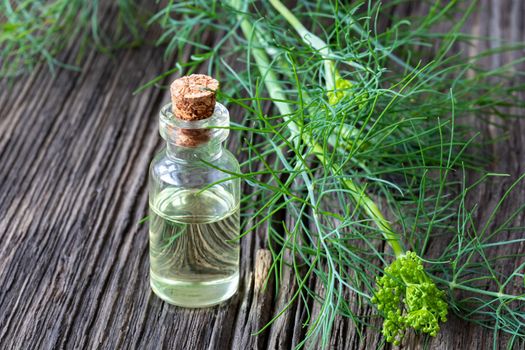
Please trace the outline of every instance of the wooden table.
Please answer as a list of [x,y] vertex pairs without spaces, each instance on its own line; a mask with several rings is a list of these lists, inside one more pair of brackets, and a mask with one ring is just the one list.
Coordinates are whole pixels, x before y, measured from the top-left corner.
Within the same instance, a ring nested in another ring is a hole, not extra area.
[[[295,283],[284,283],[278,294],[260,287],[270,267],[264,239],[257,231],[242,239],[242,273],[240,289],[233,299],[218,307],[196,310],[177,308],[164,303],[151,292],[148,283],[148,225],[138,223],[147,213],[147,175],[148,163],[161,144],[157,119],[160,106],[168,101],[166,92],[153,87],[134,97],[131,92],[170,66],[162,61],[162,48],[143,46],[137,49],[121,50],[111,57],[93,51],[88,55],[80,73],[61,69],[53,77],[45,66],[40,66],[30,75],[18,78],[12,87],[4,81],[0,86],[0,238],[0,349],[129,349],[290,349],[302,339],[306,330],[302,325],[306,316],[303,302],[294,305],[259,337],[251,336],[286,304],[296,288]],[[482,204],[481,221],[512,181],[525,171],[525,121],[507,120],[508,138],[491,149],[497,160],[491,167],[494,171],[510,173],[510,178],[494,178],[478,195]],[[469,25],[473,33],[519,40],[525,39],[525,2],[518,0],[485,0],[480,2],[479,13]],[[439,335],[429,343],[431,349],[484,349],[492,346],[492,332],[452,317]],[[338,318],[334,326],[331,349],[374,349],[382,345],[381,337],[375,329],[367,329],[360,339],[350,320]],[[525,200],[525,186],[521,183],[504,208],[510,211]],[[405,340],[408,348],[423,348],[423,338],[410,336]],[[398,9],[398,14],[418,13],[418,1]],[[66,61],[75,55],[78,48],[70,47],[63,57]],[[487,136],[493,136],[494,130],[480,123],[480,130]],[[513,57],[501,56],[486,64],[497,65]],[[516,224],[525,225],[525,215],[520,215]],[[290,279],[291,271],[285,269],[283,279]],[[316,280],[309,280],[309,285],[320,287]],[[373,313],[371,309],[363,307],[361,313]],[[508,339],[503,337],[498,340],[503,346]]]

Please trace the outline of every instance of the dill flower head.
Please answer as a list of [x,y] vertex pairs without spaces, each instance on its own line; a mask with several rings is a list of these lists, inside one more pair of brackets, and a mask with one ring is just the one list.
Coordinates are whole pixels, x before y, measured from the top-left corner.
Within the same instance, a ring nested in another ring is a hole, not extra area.
[[400,344],[405,330],[409,328],[434,336],[440,331],[439,322],[447,322],[448,305],[444,299],[445,293],[437,287],[424,270],[421,259],[413,252],[408,252],[399,257],[389,266],[385,270],[385,274],[377,280],[377,289],[372,301],[383,314],[385,318],[382,332],[388,342],[392,342],[396,345]]

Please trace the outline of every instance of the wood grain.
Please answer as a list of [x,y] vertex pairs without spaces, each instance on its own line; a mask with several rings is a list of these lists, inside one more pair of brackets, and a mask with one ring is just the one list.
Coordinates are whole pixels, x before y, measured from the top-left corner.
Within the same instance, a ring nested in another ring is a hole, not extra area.
[[[162,61],[162,49],[145,46],[137,49],[123,50],[110,57],[91,51],[80,73],[61,69],[54,77],[43,67],[38,67],[31,75],[22,77],[11,86],[3,81],[0,86],[0,229],[0,349],[291,349],[302,340],[307,330],[303,325],[306,318],[305,303],[319,312],[313,300],[302,300],[285,311],[281,317],[259,336],[251,335],[285,307],[297,288],[290,269],[285,266],[278,294],[273,293],[274,276],[269,276],[267,288],[263,288],[271,260],[261,229],[242,239],[242,273],[240,290],[230,301],[218,307],[199,310],[189,310],[170,306],[153,295],[148,285],[148,227],[138,223],[147,213],[147,171],[149,162],[161,144],[157,127],[158,109],[170,99],[164,91],[152,88],[134,97],[132,91],[166,69],[170,64]],[[499,198],[512,181],[525,171],[525,121],[505,120],[508,138],[488,149],[497,159],[491,166],[494,171],[510,173],[509,178],[495,178],[476,195],[483,208],[478,219],[483,222]],[[525,41],[525,4],[520,0],[481,0],[478,13],[468,25],[472,33]],[[430,349],[484,349],[492,347],[493,335],[491,331],[462,321],[453,315],[439,336],[428,343]],[[384,345],[381,337],[374,328],[364,329],[361,338],[350,319],[337,318],[330,343],[330,349],[374,349]],[[525,187],[523,182],[511,195],[504,209],[510,212],[525,200]],[[410,5],[392,9],[403,16],[420,12],[419,2]],[[422,338],[409,336],[404,348],[417,349],[425,346]],[[502,132],[475,121],[488,138]],[[487,63],[495,67],[515,57],[501,56]],[[354,308],[363,314],[372,314],[373,310],[357,303]],[[78,48],[71,47],[63,56],[73,58]],[[321,292],[321,284],[313,278],[307,282]],[[503,349],[508,343],[508,337],[502,336],[497,340]],[[525,213],[516,218],[516,225],[525,225]],[[507,237],[523,237],[523,232],[509,232]],[[236,149],[239,141],[234,136],[229,147]],[[524,110],[512,111],[522,115]]]

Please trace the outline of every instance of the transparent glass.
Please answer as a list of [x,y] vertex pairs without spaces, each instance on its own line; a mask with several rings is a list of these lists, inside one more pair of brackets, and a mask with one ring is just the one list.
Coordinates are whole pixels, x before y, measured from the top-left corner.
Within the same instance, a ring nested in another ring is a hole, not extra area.
[[149,219],[150,257],[150,283],[153,290],[160,298],[171,304],[187,307],[205,307],[217,304],[231,297],[237,290],[239,278],[239,224],[240,182],[238,178],[232,179],[228,172],[239,173],[239,164],[235,157],[222,146],[228,135],[229,114],[224,106],[217,102],[213,116],[204,120],[194,121],[183,121],[173,116],[170,103],[161,109],[159,126],[161,135],[166,141],[166,147],[151,162],[149,176],[149,199],[150,215]]

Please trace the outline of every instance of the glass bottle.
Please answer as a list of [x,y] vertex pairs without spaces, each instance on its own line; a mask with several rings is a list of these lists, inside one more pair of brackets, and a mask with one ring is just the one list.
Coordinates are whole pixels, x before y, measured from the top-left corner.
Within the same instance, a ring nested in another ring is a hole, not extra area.
[[232,177],[231,172],[239,173],[239,163],[233,155],[222,146],[228,135],[229,113],[221,103],[215,103],[213,114],[208,118],[200,120],[183,120],[173,115],[171,102],[160,110],[159,127],[161,136],[166,142],[166,147],[151,162],[149,176],[149,193],[150,283],[153,290],[159,297],[169,303],[186,307],[205,307],[217,304],[231,297],[237,291],[239,276],[239,252],[240,216],[239,212],[240,194],[240,180]]

